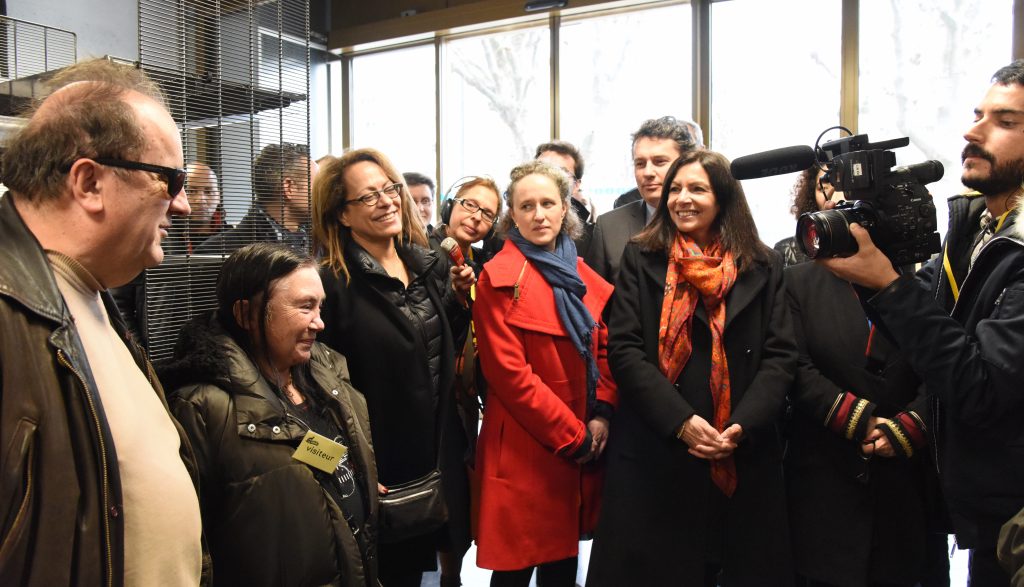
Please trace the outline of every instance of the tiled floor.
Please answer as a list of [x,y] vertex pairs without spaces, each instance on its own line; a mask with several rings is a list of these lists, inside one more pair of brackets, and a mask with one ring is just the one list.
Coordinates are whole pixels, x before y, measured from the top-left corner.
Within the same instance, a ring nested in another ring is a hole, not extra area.
[[[463,567],[462,580],[464,587],[485,587],[489,586],[490,571],[478,568],[475,563],[475,546],[472,546],[464,559]],[[590,550],[592,542],[580,542],[580,567],[577,576],[577,584],[581,586],[585,585],[587,567],[589,563]],[[432,573],[424,576],[421,587],[439,587],[439,573]],[[535,581],[531,581],[531,587],[535,587]]]
[[[471,547],[464,560],[462,579],[464,587],[488,587],[490,571],[479,569],[475,564],[475,547]],[[967,551],[956,550],[950,562],[950,587],[964,587],[967,583]],[[582,542],[580,550],[580,570],[577,577],[577,585],[585,585],[586,575],[586,569],[589,559],[591,542]],[[439,587],[439,573],[424,575],[422,587]],[[950,543],[952,548],[952,537]]]

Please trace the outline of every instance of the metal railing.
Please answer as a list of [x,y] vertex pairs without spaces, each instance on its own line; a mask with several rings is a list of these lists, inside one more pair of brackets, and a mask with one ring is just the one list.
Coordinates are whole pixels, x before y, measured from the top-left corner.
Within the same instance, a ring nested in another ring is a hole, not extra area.
[[8,81],[28,77],[74,64],[77,60],[77,36],[73,32],[26,21],[0,16],[0,81]]

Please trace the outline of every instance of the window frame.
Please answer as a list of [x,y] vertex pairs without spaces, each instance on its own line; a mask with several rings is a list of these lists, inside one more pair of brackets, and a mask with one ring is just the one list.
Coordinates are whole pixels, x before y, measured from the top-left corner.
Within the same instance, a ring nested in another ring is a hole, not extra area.
[[[691,118],[700,125],[704,132],[705,143],[713,149],[715,132],[711,119],[711,4],[734,0],[662,0],[609,7],[595,6],[563,15],[557,11],[542,15],[533,15],[511,22],[506,21],[494,26],[478,25],[455,31],[441,31],[411,39],[407,38],[393,43],[382,42],[369,49],[348,51],[341,54],[343,95],[341,117],[343,121],[342,148],[352,148],[349,97],[352,87],[351,63],[353,59],[364,55],[412,46],[433,45],[435,49],[436,161],[434,172],[439,185],[443,185],[442,162],[445,154],[442,139],[444,122],[441,103],[444,71],[444,45],[447,40],[491,34],[536,26],[545,19],[550,32],[551,70],[549,110],[551,139],[561,139],[559,47],[562,22],[677,5],[689,4],[691,10],[692,36],[692,103]],[[842,0],[841,15],[840,124],[855,133],[859,132],[859,58],[860,0]],[[1013,58],[1024,58],[1024,27],[1015,26],[1011,43]],[[1024,11],[1018,9],[1024,0],[1015,0],[1014,21],[1024,23]]]

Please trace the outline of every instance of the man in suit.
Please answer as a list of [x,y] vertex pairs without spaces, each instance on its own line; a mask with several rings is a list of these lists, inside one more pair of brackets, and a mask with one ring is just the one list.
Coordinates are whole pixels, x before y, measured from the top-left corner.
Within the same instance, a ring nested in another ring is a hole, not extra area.
[[642,199],[620,207],[604,214],[598,218],[588,250],[584,260],[605,279],[614,284],[618,276],[620,260],[625,246],[629,239],[645,227],[648,221],[653,218],[661,197],[664,174],[673,161],[686,151],[702,147],[702,135],[699,127],[691,122],[678,120],[670,116],[645,121],[632,137],[632,154],[636,183]]

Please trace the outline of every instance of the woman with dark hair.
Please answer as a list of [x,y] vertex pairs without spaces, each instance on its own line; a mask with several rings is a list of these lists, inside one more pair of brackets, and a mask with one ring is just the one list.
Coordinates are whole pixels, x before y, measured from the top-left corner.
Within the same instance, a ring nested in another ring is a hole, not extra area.
[[[180,335],[173,362],[161,371],[161,381],[173,392],[170,405],[192,444],[198,463],[203,526],[210,543],[215,583],[229,585],[332,585],[376,587],[375,543],[377,511],[377,480],[365,402],[350,382],[345,358],[315,340],[323,326],[319,310],[324,294],[315,262],[279,245],[261,243],[244,247],[226,259],[217,283],[217,310],[188,324]],[[302,459],[309,445],[336,455],[331,459]]]
[[[437,254],[426,247],[426,235],[403,178],[383,154],[373,149],[355,149],[324,165],[313,184],[313,233],[316,246],[322,253],[321,272],[326,292],[323,341],[348,357],[354,385],[366,396],[380,481],[387,488],[421,479],[439,468],[448,517],[445,526],[419,529],[411,538],[389,534],[386,521],[382,521],[379,563],[383,587],[419,586],[423,571],[436,569],[436,550],[464,552],[470,543],[468,481],[463,459],[466,446],[452,397],[455,349],[452,333],[465,328],[469,317],[465,296],[474,280],[471,267],[452,268],[447,279]],[[459,577],[443,576],[443,585],[458,585]]]
[[[824,180],[824,170],[813,166],[800,173],[793,189],[793,203],[791,207],[791,212],[797,220],[803,214],[809,212],[815,212],[821,209],[826,201],[831,201],[834,197],[841,200],[842,192],[835,192],[831,185]],[[780,254],[786,267],[806,262],[810,260],[799,247],[794,236],[790,236],[777,242],[774,246],[774,250]]]
[[801,586],[865,587],[869,585],[906,586],[925,583],[926,567],[940,568],[946,558],[945,531],[929,534],[929,518],[939,521],[941,508],[936,479],[930,473],[925,424],[928,407],[919,378],[897,348],[866,317],[854,287],[815,262],[788,267],[784,276],[799,352],[797,375],[790,397],[793,407],[786,460],[789,511],[795,564]]
[[582,227],[570,207],[572,181],[562,170],[542,161],[533,161],[514,168],[507,197],[509,209],[499,228],[507,237],[503,249],[485,267],[478,284],[474,315],[483,371],[488,383],[488,402],[480,435],[477,463],[481,484],[477,563],[492,570],[491,587],[526,587],[536,566],[539,584],[549,587],[574,587],[579,540],[595,527],[603,468],[596,464],[604,450],[616,397],[606,360],[607,331],[600,316],[613,288],[579,259],[572,239]]
[[608,451],[608,474],[588,578],[588,586],[655,585],[789,585],[792,579],[782,466],[781,415],[797,357],[782,285],[782,266],[776,255],[760,241],[742,189],[722,155],[704,149],[684,153],[667,171],[656,217],[625,249],[609,321],[609,362],[621,394]]

